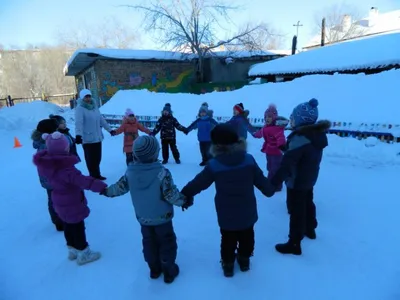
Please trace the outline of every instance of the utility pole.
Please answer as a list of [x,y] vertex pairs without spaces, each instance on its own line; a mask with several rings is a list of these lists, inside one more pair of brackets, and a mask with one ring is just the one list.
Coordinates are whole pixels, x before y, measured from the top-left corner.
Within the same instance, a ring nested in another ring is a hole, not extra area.
[[301,22],[299,21],[295,24],[292,25],[295,27],[296,27],[296,35],[298,38],[299,31],[299,27],[302,27],[304,25],[299,23]]

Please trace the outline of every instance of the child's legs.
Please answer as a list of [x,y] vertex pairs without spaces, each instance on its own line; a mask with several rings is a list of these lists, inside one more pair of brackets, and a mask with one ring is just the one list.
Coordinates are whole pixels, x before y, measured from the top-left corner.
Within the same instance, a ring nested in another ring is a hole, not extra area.
[[[279,169],[282,161],[282,155],[267,155],[267,162],[268,178],[271,179],[276,173]],[[281,185],[276,189],[281,190],[282,189],[282,185]]]
[[231,231],[220,229],[221,235],[221,258],[224,263],[234,263],[236,256],[236,252],[238,240],[238,232],[236,231]]
[[311,231],[316,229],[318,225],[317,219],[316,216],[316,208],[315,204],[313,200],[313,189],[307,191],[307,195],[306,214],[306,231]]
[[175,263],[177,255],[177,247],[176,234],[175,234],[172,221],[170,221],[161,225],[155,226],[155,232],[157,237],[159,248],[159,258],[161,261],[163,271],[168,273],[171,275],[175,275],[176,269]]
[[211,142],[199,142],[199,145],[202,158],[202,162],[207,162],[209,159],[210,157],[209,150],[210,152]]
[[63,224],[62,220],[58,217],[58,215],[54,209],[52,200],[51,195],[52,190],[48,189],[45,191],[47,192],[48,200],[48,209],[51,220],[53,224],[61,226]]
[[299,243],[303,238],[306,230],[307,220],[307,196],[309,191],[291,190],[289,201],[290,201],[290,216],[289,233],[289,237],[293,242]]
[[163,139],[161,140],[162,152],[162,156],[164,161],[168,161],[169,157],[169,140],[167,139]]
[[173,156],[175,160],[179,160],[180,158],[180,154],[177,147],[176,143],[176,139],[171,139],[173,140],[169,140],[169,145]]
[[84,221],[82,221],[78,223],[64,223],[64,235],[68,246],[72,247],[80,251],[86,249],[88,246],[87,239],[86,241],[85,225]]
[[126,163],[127,165],[132,162],[133,162],[133,153],[126,153]]
[[253,254],[255,243],[255,239],[254,226],[253,226],[249,228],[238,232],[238,240],[239,244],[238,253],[241,257],[248,258],[250,258]]
[[157,269],[161,268],[159,256],[159,246],[156,233],[155,226],[149,226],[141,225],[142,240],[143,248],[143,252],[144,258],[147,263],[151,269]]

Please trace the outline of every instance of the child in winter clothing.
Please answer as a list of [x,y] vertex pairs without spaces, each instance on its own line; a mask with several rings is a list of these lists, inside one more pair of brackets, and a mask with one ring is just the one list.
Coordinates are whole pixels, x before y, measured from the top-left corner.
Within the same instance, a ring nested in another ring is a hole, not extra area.
[[[42,135],[45,133],[50,134],[56,131],[58,126],[57,122],[52,119],[43,119],[38,123],[37,128],[33,131],[31,136],[33,148],[37,150],[37,152],[46,149],[46,145],[45,140],[42,139]],[[51,197],[51,187],[46,178],[39,174],[39,178],[41,186],[46,189],[48,200],[48,209],[51,220],[55,227],[57,231],[63,231],[63,222],[58,216],[54,209]]]
[[[264,143],[261,151],[266,154],[267,164],[268,178],[271,179],[276,172],[280,165],[282,158],[282,153],[281,149],[286,143],[286,139],[284,133],[284,128],[287,124],[285,126],[277,125],[278,112],[275,105],[270,105],[265,112],[264,116],[265,122],[264,127],[259,130],[252,135],[256,138],[264,138]],[[282,186],[278,186],[276,191],[282,191]]]
[[289,239],[287,243],[276,245],[276,250],[281,253],[299,255],[302,253],[301,246],[301,242],[304,236],[314,239],[316,238],[315,230],[317,226],[316,209],[313,199],[313,188],[317,181],[324,148],[328,146],[327,135],[326,133],[332,124],[328,121],[321,121],[317,122],[318,116],[318,101],[312,98],[309,102],[302,103],[295,107],[290,118],[290,122],[293,130],[287,139],[286,149],[279,169],[270,181],[275,187],[279,187],[285,180],[287,188],[287,200],[288,210],[290,214]]
[[[214,114],[213,110],[209,109],[209,106],[207,102],[203,102],[201,106],[202,107],[204,107],[207,111],[208,116],[211,118],[213,118],[213,112]],[[200,110],[198,116],[199,118],[200,116]]]
[[141,123],[138,122],[135,115],[131,109],[127,109],[124,117],[122,125],[116,130],[115,129],[115,134],[118,135],[124,132],[123,151],[126,155],[126,164],[133,162],[133,156],[132,147],[134,142],[139,136],[139,131],[144,132],[149,135],[152,132],[148,128],[144,127]]
[[231,125],[235,130],[239,136],[240,138],[247,139],[247,133],[250,132],[254,131],[249,123],[248,119],[249,111],[244,109],[244,107],[243,103],[238,103],[240,104],[236,104],[233,108],[233,117],[226,123]]
[[52,189],[51,195],[55,211],[64,224],[64,234],[67,244],[69,260],[77,260],[77,265],[82,265],[96,260],[100,258],[100,253],[91,251],[86,239],[84,219],[88,217],[90,211],[84,194],[84,190],[89,190],[99,193],[104,190],[107,186],[104,182],[81,174],[81,172],[74,166],[79,162],[77,157],[69,154],[69,150],[70,145],[66,137],[58,131],[51,134],[43,134],[42,137],[46,144],[47,150],[40,151],[34,155],[33,160],[39,171],[40,175],[46,178]]
[[177,164],[181,164],[180,158],[180,154],[177,147],[176,142],[176,133],[175,129],[186,133],[187,129],[179,123],[172,113],[171,104],[166,103],[162,111],[162,115],[158,121],[152,133],[154,137],[160,131],[161,139],[162,153],[163,159],[162,164],[167,164],[169,157],[169,148],[170,148],[173,156]]
[[134,162],[129,164],[125,175],[120,178],[118,182],[108,187],[103,194],[108,197],[115,197],[123,195],[130,192],[137,219],[141,226],[141,231],[143,239],[143,250],[144,258],[150,269],[150,277],[156,280],[163,272],[165,283],[172,283],[179,272],[179,267],[175,262],[177,254],[177,247],[176,236],[173,227],[172,221],[174,214],[173,205],[185,207],[186,208],[191,205],[192,201],[187,201],[174,184],[172,176],[169,170],[163,167],[158,160],[160,149],[159,144],[156,138],[151,136],[142,136],[137,139],[133,145]]
[[234,264],[237,250],[237,260],[242,272],[248,271],[250,267],[250,258],[253,254],[255,241],[254,236],[254,226],[258,219],[257,203],[254,191],[254,186],[258,188],[265,196],[272,197],[274,190],[268,179],[264,177],[263,173],[257,164],[253,156],[246,152],[246,142],[238,136],[234,128],[228,124],[218,124],[211,133],[212,146],[210,151],[214,156],[200,173],[180,191],[189,199],[209,188],[215,182],[216,192],[215,203],[221,235],[221,259],[224,276],[231,277],[234,273]]
[[70,134],[70,130],[66,125],[66,121],[64,117],[58,115],[54,115],[52,113],[49,117],[50,119],[54,119],[57,123],[58,125],[58,129],[56,130],[65,135],[65,136],[69,142],[70,146],[70,154],[78,157],[79,163],[81,160],[77,152],[77,146],[76,148],[75,138]]
[[210,157],[209,151],[211,146],[211,131],[218,123],[210,116],[208,111],[208,107],[203,104],[199,110],[199,116],[187,129],[187,133],[195,129],[199,130],[198,131],[198,138],[199,144],[202,160],[199,166],[205,166],[207,163]]

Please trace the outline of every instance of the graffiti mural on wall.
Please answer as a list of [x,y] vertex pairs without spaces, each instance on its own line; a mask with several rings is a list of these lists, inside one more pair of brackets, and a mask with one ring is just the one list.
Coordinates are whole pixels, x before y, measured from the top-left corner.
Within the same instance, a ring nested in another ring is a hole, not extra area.
[[140,72],[131,72],[128,77],[121,80],[121,78],[112,78],[111,72],[106,72],[102,74],[103,81],[100,83],[102,96],[107,99],[111,98],[119,89],[147,89],[154,92],[188,92],[190,88],[190,84],[194,74],[194,70],[187,70],[181,73],[174,79],[169,68],[166,68],[157,72],[152,72],[146,76],[147,75]]

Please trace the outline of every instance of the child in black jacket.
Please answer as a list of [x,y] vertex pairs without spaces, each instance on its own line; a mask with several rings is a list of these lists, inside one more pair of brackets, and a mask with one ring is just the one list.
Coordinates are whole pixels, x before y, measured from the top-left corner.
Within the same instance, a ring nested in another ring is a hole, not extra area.
[[163,108],[162,115],[158,121],[151,135],[155,136],[159,131],[160,133],[163,159],[162,164],[167,164],[169,157],[169,148],[170,148],[176,163],[179,164],[181,163],[180,158],[180,154],[177,147],[176,142],[176,129],[185,133],[187,133],[187,129],[179,123],[172,113],[171,104],[167,103]]
[[70,134],[70,130],[67,126],[65,118],[59,115],[54,115],[52,114],[48,117],[56,121],[58,125],[58,129],[57,130],[65,136],[69,142],[70,146],[70,151],[69,153],[78,157],[79,161],[81,161],[79,156],[77,152],[77,147],[75,142],[75,138]]
[[291,126],[293,129],[292,133],[288,136],[284,154],[280,167],[270,182],[276,187],[280,186],[285,180],[287,188],[287,207],[290,215],[289,236],[289,242],[275,245],[276,250],[283,254],[288,254],[301,255],[302,251],[301,246],[301,241],[305,235],[312,240],[316,238],[315,230],[317,226],[316,209],[313,199],[313,188],[317,181],[324,148],[328,146],[327,132],[332,124],[328,121],[321,121],[317,122],[318,116],[318,100],[312,99],[308,102],[302,103],[295,107],[290,118]]
[[274,189],[257,164],[253,156],[247,153],[245,140],[239,138],[234,128],[228,124],[219,124],[211,132],[212,147],[211,152],[214,158],[210,160],[203,170],[181,190],[181,193],[190,199],[201,192],[207,189],[215,182],[216,192],[215,203],[221,235],[221,262],[225,277],[232,277],[234,273],[234,264],[237,250],[237,260],[242,272],[248,271],[250,267],[250,258],[253,254],[255,241],[254,236],[254,226],[258,219],[257,204],[254,192],[254,185],[266,196],[271,198],[274,193]]

